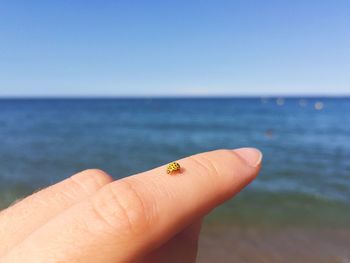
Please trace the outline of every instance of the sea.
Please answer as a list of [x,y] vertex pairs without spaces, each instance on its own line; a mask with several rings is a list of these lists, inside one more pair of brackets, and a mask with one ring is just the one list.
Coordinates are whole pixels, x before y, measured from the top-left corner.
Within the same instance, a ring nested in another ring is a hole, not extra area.
[[350,98],[275,98],[100,98],[0,99],[0,208],[4,208],[19,199],[33,192],[64,179],[75,173],[88,168],[98,168],[104,170],[117,179],[156,167],[177,159],[200,152],[223,148],[255,147],[260,149],[264,154],[262,171],[256,180],[233,199],[216,209],[207,219],[209,223],[271,226],[350,227]]

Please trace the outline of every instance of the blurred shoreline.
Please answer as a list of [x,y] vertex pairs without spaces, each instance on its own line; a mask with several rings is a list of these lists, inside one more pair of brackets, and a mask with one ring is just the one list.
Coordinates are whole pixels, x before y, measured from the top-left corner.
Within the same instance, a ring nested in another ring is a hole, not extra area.
[[297,262],[320,263],[344,263],[350,261],[350,228],[327,228],[317,229],[301,227],[280,227],[268,228],[253,226],[245,227],[234,225],[229,226],[204,224],[199,245],[198,263],[209,263],[213,262],[228,263],[234,262],[247,263],[255,262],[264,263],[293,263]]

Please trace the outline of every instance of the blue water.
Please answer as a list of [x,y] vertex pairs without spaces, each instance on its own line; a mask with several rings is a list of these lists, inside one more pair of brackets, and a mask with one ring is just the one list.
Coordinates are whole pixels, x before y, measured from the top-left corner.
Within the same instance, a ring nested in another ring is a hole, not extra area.
[[[232,148],[250,146],[259,147],[264,154],[264,163],[262,172],[256,181],[250,185],[238,199],[220,208],[216,213],[233,221],[238,218],[244,221],[254,221],[257,212],[262,221],[271,221],[292,223],[305,221],[314,222],[324,219],[325,224],[336,224],[348,221],[350,208],[350,98],[309,98],[305,101],[295,98],[289,98],[279,105],[274,98],[266,99],[255,98],[249,99],[213,99],[4,99],[0,101],[0,206],[4,207],[16,199],[37,189],[59,181],[74,173],[87,168],[100,168],[119,178],[152,168],[182,157],[199,152],[220,148]],[[321,109],[314,108],[316,102],[322,102]]]

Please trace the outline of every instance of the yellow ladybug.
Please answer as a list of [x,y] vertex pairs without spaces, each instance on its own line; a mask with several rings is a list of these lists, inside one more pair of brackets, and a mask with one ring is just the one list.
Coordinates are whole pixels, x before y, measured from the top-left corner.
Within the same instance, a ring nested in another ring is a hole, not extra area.
[[170,174],[174,172],[179,172],[181,168],[179,164],[177,162],[173,162],[169,164],[168,163],[167,169],[167,173]]

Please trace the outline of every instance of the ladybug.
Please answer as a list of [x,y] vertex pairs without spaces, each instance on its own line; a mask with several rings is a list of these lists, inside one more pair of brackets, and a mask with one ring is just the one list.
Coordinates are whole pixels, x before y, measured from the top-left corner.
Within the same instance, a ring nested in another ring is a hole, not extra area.
[[176,172],[180,171],[181,167],[180,166],[177,162],[171,162],[173,163],[168,164],[167,169],[167,173],[170,174],[174,172]]

